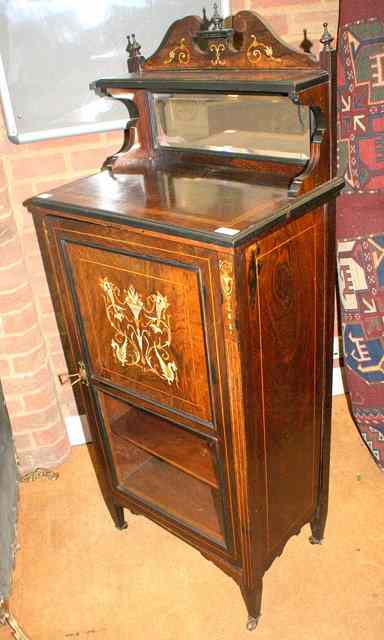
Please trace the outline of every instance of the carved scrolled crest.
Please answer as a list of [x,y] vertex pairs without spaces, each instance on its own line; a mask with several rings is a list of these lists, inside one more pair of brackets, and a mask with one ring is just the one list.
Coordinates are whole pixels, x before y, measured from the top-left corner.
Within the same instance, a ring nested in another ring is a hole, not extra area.
[[280,68],[304,69],[319,66],[317,61],[309,54],[299,52],[291,48],[276,36],[256,13],[249,11],[241,11],[235,15],[223,20],[223,28],[208,30],[206,17],[189,16],[173,23],[168,30],[159,48],[144,64],[144,71],[168,70],[173,71],[208,69],[267,69]]

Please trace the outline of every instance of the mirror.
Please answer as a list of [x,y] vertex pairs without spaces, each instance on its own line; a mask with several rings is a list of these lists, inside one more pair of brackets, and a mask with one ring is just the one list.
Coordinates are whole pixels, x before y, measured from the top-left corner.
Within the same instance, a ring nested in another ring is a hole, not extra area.
[[288,97],[279,96],[203,94],[199,95],[177,94],[154,94],[155,112],[158,145],[162,147],[242,154],[252,156],[306,162],[310,156],[310,128],[311,116],[309,107],[294,104]]

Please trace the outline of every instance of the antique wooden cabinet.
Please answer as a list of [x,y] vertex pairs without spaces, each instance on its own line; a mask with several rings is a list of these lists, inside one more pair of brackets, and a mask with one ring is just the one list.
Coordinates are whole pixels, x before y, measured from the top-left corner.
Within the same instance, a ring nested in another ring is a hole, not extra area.
[[260,611],[263,574],[293,534],[310,521],[314,543],[322,540],[327,510],[333,323],[335,198],[344,184],[334,173],[333,91],[334,59],[327,30],[320,61],[292,50],[275,37],[255,13],[244,11],[227,20],[189,17],[172,24],[157,52],[143,64],[136,41],[131,42],[129,66],[135,71],[123,78],[101,79],[92,85],[99,93],[122,101],[128,108],[129,119],[121,151],[105,161],[101,172],[26,201],[33,214],[62,339],[80,410],[87,413],[98,457],[96,468],[104,499],[117,527],[125,528],[124,509],[143,514],[198,549],[239,584],[248,610],[248,629],[255,629]]

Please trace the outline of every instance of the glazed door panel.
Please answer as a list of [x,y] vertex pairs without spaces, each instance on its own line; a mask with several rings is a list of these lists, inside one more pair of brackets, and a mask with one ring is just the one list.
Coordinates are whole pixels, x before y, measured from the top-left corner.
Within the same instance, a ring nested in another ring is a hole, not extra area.
[[216,438],[199,435],[131,405],[109,394],[98,390],[96,396],[107,438],[116,485],[119,490],[145,504],[155,512],[161,514],[222,547],[227,547],[226,521],[224,508],[225,494],[220,476],[219,459]]
[[101,246],[63,240],[62,246],[80,316],[92,374],[97,379],[128,388],[132,393],[208,423],[212,423],[212,409],[206,339],[201,302],[202,298],[201,275],[198,268],[152,257],[147,258],[131,253],[106,249]]

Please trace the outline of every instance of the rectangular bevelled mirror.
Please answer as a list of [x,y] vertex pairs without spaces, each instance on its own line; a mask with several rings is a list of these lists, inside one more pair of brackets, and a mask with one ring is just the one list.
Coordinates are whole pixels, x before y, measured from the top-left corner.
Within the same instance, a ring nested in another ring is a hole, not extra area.
[[240,154],[244,155],[307,162],[310,156],[311,114],[309,107],[295,104],[286,96],[202,94],[154,94],[154,107],[157,130],[157,142],[160,147]]

